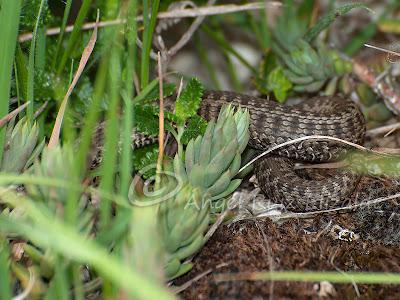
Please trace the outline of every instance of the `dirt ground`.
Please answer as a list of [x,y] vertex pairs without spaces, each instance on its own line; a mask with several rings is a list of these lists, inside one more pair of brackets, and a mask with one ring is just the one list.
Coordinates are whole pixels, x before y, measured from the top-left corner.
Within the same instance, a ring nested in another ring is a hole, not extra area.
[[[399,231],[400,221],[397,202],[391,201],[348,212],[325,214],[306,219],[292,219],[282,222],[274,222],[268,218],[257,218],[220,226],[210,240],[193,261],[194,267],[188,274],[176,280],[175,285],[181,285],[207,270],[212,270],[209,274],[194,282],[179,295],[185,299],[319,299],[400,299],[400,287],[396,285],[334,284],[324,283],[249,281],[239,281],[217,282],[215,275],[223,273],[233,275],[239,272],[249,272],[275,270],[382,272],[400,272]],[[365,178],[361,182],[354,197],[362,197],[366,186],[375,186],[376,196],[386,196],[394,191],[385,181]],[[344,236],[341,240],[338,233],[342,228],[356,233],[350,240]]]

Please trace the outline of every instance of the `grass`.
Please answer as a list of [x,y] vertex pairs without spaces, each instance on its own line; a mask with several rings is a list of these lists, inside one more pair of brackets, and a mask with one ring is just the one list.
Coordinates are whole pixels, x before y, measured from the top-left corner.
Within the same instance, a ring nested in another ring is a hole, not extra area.
[[[131,132],[138,118],[136,107],[143,108],[159,85],[154,63],[150,58],[158,11],[163,4],[158,0],[122,0],[122,7],[116,0],[82,1],[71,34],[64,33],[74,4],[72,0],[66,0],[63,13],[58,18],[51,16],[51,22],[58,22],[61,28],[59,36],[49,37],[45,35],[48,0],[32,0],[36,10],[29,25],[20,26],[19,19],[29,15],[20,0],[0,1],[0,24],[3,46],[0,59],[0,118],[6,115],[11,107],[18,106],[29,101],[27,111],[19,113],[19,118],[26,117],[31,125],[36,121],[40,124],[39,136],[45,138],[46,148],[30,168],[20,173],[0,173],[0,299],[10,299],[17,281],[21,282],[21,288],[29,291],[30,274],[36,274],[35,288],[30,291],[43,299],[84,299],[92,284],[99,285],[103,298],[174,299],[175,295],[164,285],[163,273],[165,260],[157,225],[157,211],[152,207],[141,208],[130,206],[129,201],[135,200],[130,186],[135,167],[133,157],[138,153],[131,147]],[[257,78],[259,71],[241,56],[224,35],[223,15],[201,26],[201,35],[196,35],[195,46],[214,86],[218,88],[221,84],[217,76],[217,67],[212,65],[205,42],[213,41],[225,59],[222,63],[228,71],[229,80],[237,90],[245,90],[245,84],[239,80],[230,57],[234,57]],[[99,30],[98,41],[90,58],[65,106],[60,137],[55,144],[48,144],[60,103],[73,79],[77,66],[77,53],[90,33],[81,29],[84,23],[92,20],[99,6],[105,9],[99,14],[111,19],[126,18],[127,23]],[[399,276],[395,274],[367,273],[333,273],[275,272],[254,274],[249,280],[276,280],[315,281],[326,280],[343,283],[399,283]],[[105,120],[103,160],[101,166],[93,172],[89,171],[88,155],[92,150],[93,131],[101,118]],[[255,39],[264,53],[269,51],[272,43],[271,32],[265,18],[260,19],[246,14],[249,31],[255,31]],[[51,87],[49,106],[38,120],[34,120],[34,113],[44,103],[40,96],[46,88],[37,77],[41,72],[48,76]],[[25,255],[31,260],[32,267],[12,258],[14,239],[24,242]],[[17,44],[18,31],[33,31],[33,37],[30,44]],[[27,187],[27,194],[21,195],[8,187],[19,184]],[[5,144],[5,128],[0,131],[0,162]],[[98,187],[88,186],[96,173],[101,179]],[[91,282],[82,281],[83,268],[88,268]],[[158,112],[149,114],[148,127],[158,118]],[[240,20],[231,19],[229,24],[236,27]],[[136,22],[137,15],[143,15],[143,23]],[[174,116],[166,115],[166,127]],[[11,96],[18,98],[16,104],[10,102]],[[136,46],[138,37],[143,42],[141,47]],[[177,74],[187,79],[192,74]],[[13,157],[29,161],[29,157]],[[357,49],[357,42],[348,49]],[[185,128],[181,123],[180,136]],[[182,154],[183,146],[179,145]]]
[[[14,1],[4,1],[1,3],[0,18],[0,25],[3,31],[2,38],[4,45],[0,55],[0,77],[0,117],[4,116],[8,113],[12,72],[18,31],[19,25],[19,21],[18,23],[21,7],[21,0]],[[5,132],[2,128],[0,131],[0,160],[1,162],[4,145]]]

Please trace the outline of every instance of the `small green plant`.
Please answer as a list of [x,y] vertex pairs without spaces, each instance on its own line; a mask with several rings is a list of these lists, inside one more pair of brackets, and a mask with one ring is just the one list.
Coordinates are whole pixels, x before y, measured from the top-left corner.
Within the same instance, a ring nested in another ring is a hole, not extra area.
[[[155,186],[154,196],[139,197],[132,188],[130,199],[139,199],[133,203],[140,207],[134,208],[139,216],[141,210],[156,215],[160,236],[165,254],[165,275],[168,280],[177,277],[191,270],[192,264],[183,262],[189,257],[199,250],[207,240],[204,235],[210,222],[210,214],[226,209],[226,200],[241,183],[241,179],[234,179],[241,165],[241,155],[249,140],[249,112],[239,108],[236,113],[231,105],[222,108],[217,120],[209,122],[204,134],[190,140],[184,151],[181,143],[180,150],[175,156],[172,163],[164,168],[165,175],[161,175],[160,187]],[[177,116],[181,116],[181,120],[191,114],[186,114],[187,110],[181,115],[177,109]],[[147,207],[160,202],[159,206]],[[193,100],[197,96],[190,96]],[[194,90],[193,94],[198,95]],[[192,114],[196,113],[193,109]]]
[[36,122],[33,125],[29,124],[23,117],[14,127],[14,121],[8,124],[6,132],[6,142],[3,153],[3,158],[0,169],[2,172],[15,173],[20,173],[28,169],[32,163],[39,155],[44,145],[44,141],[38,146],[38,138],[39,130]]
[[[308,28],[310,19],[306,16],[311,14],[312,7],[307,7],[307,1],[303,1],[301,5],[295,6],[292,1],[287,0],[282,14],[278,19],[276,25],[273,29],[273,36],[272,51],[267,53],[261,67],[259,77],[256,81],[256,85],[259,90],[264,93],[268,93],[273,92],[276,99],[280,102],[284,102],[290,92],[303,93],[314,93],[321,90],[327,83],[336,84],[337,78],[341,77],[352,72],[352,63],[341,57],[338,51],[328,48],[323,41],[317,38],[319,34],[325,29],[338,17],[357,7],[366,7],[360,3],[349,4],[342,6],[329,13],[316,22],[314,26]],[[330,87],[327,89],[334,89],[337,87]],[[309,14],[304,14],[305,11],[309,11]]]

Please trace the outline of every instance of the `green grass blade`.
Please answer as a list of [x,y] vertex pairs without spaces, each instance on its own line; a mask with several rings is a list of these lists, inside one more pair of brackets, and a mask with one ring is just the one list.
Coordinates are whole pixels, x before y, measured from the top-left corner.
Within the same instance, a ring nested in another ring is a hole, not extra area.
[[26,57],[22,50],[21,46],[18,44],[17,46],[15,60],[15,67],[16,65],[15,79],[18,84],[18,89],[17,89],[19,97],[19,100],[23,100],[26,101],[27,97],[27,89],[28,73],[27,66],[28,62]]
[[365,43],[371,39],[375,34],[377,31],[377,24],[375,23],[370,23],[358,33],[351,40],[346,46],[344,49],[344,51],[347,55],[351,56],[353,55],[362,48],[363,48]]
[[29,223],[19,220],[10,218],[0,215],[0,231],[5,233],[10,232],[17,232],[42,247],[52,249],[61,255],[78,262],[88,264],[92,266],[106,278],[121,288],[125,289],[133,299],[175,299],[166,290],[152,281],[147,280],[140,274],[131,269],[126,263],[115,256],[108,253],[105,249],[100,247],[90,239],[77,233],[73,227],[69,226],[55,218],[50,217],[50,212],[44,207],[38,208],[32,200],[22,197],[6,189],[2,189],[2,200],[7,202],[11,206],[17,206],[25,211],[27,215],[33,222]]
[[226,61],[228,74],[230,75],[230,79],[234,90],[237,92],[239,92],[243,90],[243,87],[238,77],[237,70],[235,67],[231,57],[225,50],[224,56]]
[[86,170],[87,164],[87,157],[90,147],[92,140],[92,136],[93,130],[99,117],[101,103],[106,84],[108,64],[109,60],[107,56],[100,64],[96,77],[93,98],[92,106],[84,120],[84,124],[82,128],[81,138],[76,161],[77,164],[76,167],[79,171],[80,175]]
[[[12,1],[2,1],[0,11],[0,24],[2,48],[0,52],[0,118],[4,117],[8,113],[9,105],[10,91],[12,71],[15,51],[15,47],[17,40],[19,20],[21,8],[21,0],[16,0]],[[2,159],[4,145],[5,130],[1,128],[0,133],[0,162]]]
[[[104,140],[104,144],[103,159],[100,172],[101,172],[101,178],[100,189],[110,192],[112,191],[116,168],[119,132],[118,111],[120,84],[120,54],[115,48],[111,51],[109,80],[109,95],[110,99],[107,113]],[[109,225],[111,214],[111,209],[110,202],[106,201],[101,201],[100,208],[100,221],[102,229],[104,229]]]
[[39,70],[43,70],[45,66],[46,62],[46,28],[47,27],[43,26],[38,28],[37,39],[35,59],[35,68]]
[[83,300],[85,299],[84,294],[84,290],[82,280],[83,280],[81,272],[81,267],[78,265],[80,264],[74,264],[72,267],[73,287],[73,299],[79,300]]
[[216,69],[211,62],[209,58],[209,56],[206,49],[201,41],[201,38],[199,34],[194,35],[194,42],[197,52],[202,63],[206,68],[210,77],[211,83],[212,81],[213,88],[219,90],[221,89],[221,85],[218,79]]
[[267,49],[271,47],[272,38],[271,35],[271,31],[268,24],[268,18],[265,12],[265,10],[261,10],[260,15],[258,20],[254,20],[256,19],[252,13],[248,13],[248,15],[250,26],[262,50],[264,53]]
[[[257,281],[261,280],[276,281],[287,281],[310,282],[314,282],[327,281],[333,283],[347,283],[370,284],[400,284],[400,274],[396,273],[361,272],[335,272],[329,271],[325,272],[297,271],[273,271],[271,272],[261,272],[247,273],[233,275],[233,279]],[[216,279],[217,281],[224,280],[225,275],[221,274]],[[230,278],[228,274],[226,278]]]
[[[9,250],[8,243],[7,241],[0,241],[0,299],[11,299],[12,296],[11,292],[10,275],[9,271],[10,269],[10,254]],[[3,238],[1,237],[0,237],[1,240]]]
[[60,52],[63,39],[64,35],[65,29],[70,11],[72,2],[72,0],[67,0],[65,4],[65,6],[62,23],[59,36],[58,37],[56,49],[53,59],[52,64],[52,68],[54,71],[57,62],[58,60],[59,52]]
[[332,12],[329,13],[323,17],[305,34],[304,39],[306,41],[310,43],[311,42],[317,37],[319,33],[325,29],[333,22],[339,17],[345,14],[351,10],[358,7],[363,8],[369,10],[369,9],[365,4],[361,3],[352,3],[350,4],[344,5],[336,9]]
[[56,299],[64,300],[68,300],[69,290],[70,286],[69,281],[67,277],[66,271],[64,266],[65,262],[60,258],[59,258],[55,265],[55,273],[53,279],[54,286],[55,290]]
[[137,63],[136,58],[136,52],[137,26],[135,18],[137,11],[137,0],[130,0],[129,3],[127,28],[128,32],[126,38],[128,46],[127,53],[126,71],[125,88],[126,93],[124,99],[123,129],[122,136],[121,165],[120,163],[120,195],[127,197],[130,183],[132,164],[131,157],[132,159],[131,137],[133,122],[133,102],[132,102],[134,93],[133,88],[133,79]]
[[202,30],[211,38],[223,49],[234,56],[246,67],[255,75],[257,74],[257,70],[245,59],[244,60],[243,56],[238,53],[225,38],[220,31],[211,29],[208,25],[203,24],[202,26]]
[[36,21],[31,42],[30,49],[28,64],[27,89],[27,98],[26,100],[30,102],[27,108],[27,112],[28,120],[33,121],[34,93],[34,87],[35,65],[36,40],[38,35],[39,24],[42,14],[44,6],[47,2],[47,0],[41,0],[39,10],[36,19]]
[[59,74],[60,75],[64,68],[78,40],[78,38],[81,33],[81,28],[90,8],[90,6],[92,2],[91,0],[84,0],[81,6],[77,17],[75,21],[73,30],[70,36],[65,50],[64,51],[57,69],[57,74]]
[[150,58],[150,53],[153,34],[156,22],[157,15],[159,6],[159,0],[153,0],[152,3],[151,16],[149,21],[148,18],[148,0],[143,0],[143,11],[144,21],[143,23],[144,27],[143,42],[143,46],[141,60],[141,89],[145,88],[148,84],[149,80]]

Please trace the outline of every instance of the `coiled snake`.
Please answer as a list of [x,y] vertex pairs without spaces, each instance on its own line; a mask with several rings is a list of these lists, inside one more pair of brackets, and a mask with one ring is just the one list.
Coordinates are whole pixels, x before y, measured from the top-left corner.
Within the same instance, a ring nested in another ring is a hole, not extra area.
[[[310,135],[321,135],[334,137],[358,144],[363,143],[365,132],[365,121],[362,113],[355,103],[339,96],[327,97],[317,97],[295,106],[287,106],[263,99],[231,92],[209,91],[204,93],[202,104],[199,110],[199,114],[209,120],[218,116],[219,110],[223,104],[230,103],[247,108],[250,113],[250,137],[249,145],[259,150],[266,150],[276,145],[298,138]],[[342,205],[345,198],[353,192],[359,179],[358,175],[349,171],[337,170],[335,174],[321,180],[308,180],[298,174],[294,167],[295,161],[312,162],[326,162],[338,159],[346,150],[343,144],[337,142],[308,140],[288,146],[279,150],[272,155],[259,159],[255,165],[255,173],[262,191],[273,201],[284,204],[287,209],[295,211],[305,211],[327,209]]]
[[[320,135],[336,137],[351,142],[359,144],[363,142],[365,133],[365,122],[361,111],[353,101],[337,96],[313,98],[300,105],[288,106],[259,98],[232,92],[212,91],[205,91],[198,113],[207,120],[216,119],[223,104],[229,103],[247,108],[250,113],[250,138],[249,145],[259,150],[266,150],[276,145],[298,138],[311,135]],[[294,211],[305,211],[327,209],[338,206],[343,204],[343,200],[352,193],[359,179],[357,174],[338,169],[335,174],[322,180],[310,180],[300,176],[294,167],[295,161],[312,162],[326,162],[338,159],[346,150],[343,144],[337,142],[308,140],[282,148],[272,154],[257,161],[255,165],[255,171],[261,190],[272,200],[285,205],[287,209]],[[93,140],[93,152],[90,159],[92,167],[99,164],[101,159],[103,128],[103,123],[97,127]],[[132,142],[136,148],[156,142],[156,138],[146,136],[137,132],[132,135]],[[173,99],[169,98],[165,101],[167,109],[172,107]]]

